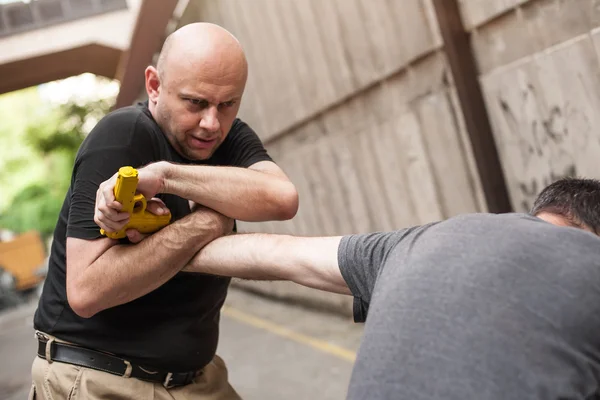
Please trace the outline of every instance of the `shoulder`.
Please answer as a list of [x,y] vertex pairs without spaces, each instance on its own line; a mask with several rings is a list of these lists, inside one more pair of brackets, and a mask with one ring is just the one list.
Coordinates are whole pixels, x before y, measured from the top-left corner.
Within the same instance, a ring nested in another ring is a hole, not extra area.
[[109,127],[121,127],[134,126],[141,118],[142,120],[145,115],[142,108],[137,106],[128,106],[113,111],[109,113],[97,123],[97,128],[101,129]]
[[228,134],[228,138],[235,139],[251,138],[255,138],[259,140],[258,136],[254,130],[244,121],[238,118],[236,118],[233,123],[231,128]]
[[501,228],[514,229],[520,227],[539,227],[546,223],[538,218],[524,213],[504,213],[500,214],[488,213],[468,213],[466,214],[459,214],[441,222],[439,227],[447,228],[445,227],[454,228],[457,226],[463,226],[471,228],[484,227],[490,229],[503,229]]
[[82,145],[82,152],[91,147],[96,148],[119,146],[128,146],[132,145],[134,141],[139,140],[141,134],[145,139],[152,130],[155,124],[150,116],[145,113],[144,108],[140,105],[120,108],[109,113],[101,119],[91,131]]
[[242,148],[252,143],[261,143],[261,142],[258,136],[250,126],[240,119],[236,118],[233,123],[223,142],[215,154],[218,157],[222,157],[226,154],[239,151]]
[[506,256],[521,257],[523,252],[530,254],[537,254],[542,250],[547,253],[551,252],[561,259],[568,254],[572,255],[579,254],[581,259],[584,254],[591,255],[595,258],[600,258],[600,238],[596,235],[579,228],[558,226],[526,213],[488,214],[482,213],[462,215],[450,219],[438,225],[443,229],[437,233],[447,234],[451,233],[455,237],[462,236],[471,245],[475,243],[481,245],[486,242],[488,251],[506,252]]
[[123,139],[123,136],[134,131],[139,120],[143,118],[143,114],[142,110],[133,106],[126,107],[110,112],[100,120],[92,130],[88,136],[88,139],[92,141],[109,141],[115,138]]
[[236,117],[224,141],[219,147],[210,161],[214,165],[223,165],[241,167],[246,168],[260,161],[272,161],[259,137],[250,126],[240,119]]

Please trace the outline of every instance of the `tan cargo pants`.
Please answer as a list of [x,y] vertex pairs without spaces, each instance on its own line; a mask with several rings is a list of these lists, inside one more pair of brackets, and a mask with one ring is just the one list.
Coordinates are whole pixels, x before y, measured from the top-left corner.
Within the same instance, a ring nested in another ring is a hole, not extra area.
[[235,400],[241,399],[228,382],[228,375],[226,366],[223,360],[217,356],[203,369],[203,373],[190,384],[182,387],[165,388],[162,384],[143,381],[133,378],[127,378],[91,369],[58,362],[50,362],[36,356],[32,368],[32,377],[33,383],[30,394],[28,399],[43,400],[98,400],[102,399],[121,400]]

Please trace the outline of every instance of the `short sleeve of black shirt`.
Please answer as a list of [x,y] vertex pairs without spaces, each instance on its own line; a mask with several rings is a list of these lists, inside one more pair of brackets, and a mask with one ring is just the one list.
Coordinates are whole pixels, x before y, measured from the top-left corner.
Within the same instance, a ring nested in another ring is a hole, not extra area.
[[236,119],[233,124],[228,135],[221,145],[209,161],[211,165],[234,166],[247,168],[256,163],[262,161],[273,161],[267,152],[257,134],[243,121]]
[[343,237],[338,248],[338,261],[341,273],[354,297],[353,313],[355,322],[365,322],[374,288],[383,266],[392,250],[402,242],[410,242],[409,238],[416,228],[411,228],[392,232],[383,232],[349,235]]

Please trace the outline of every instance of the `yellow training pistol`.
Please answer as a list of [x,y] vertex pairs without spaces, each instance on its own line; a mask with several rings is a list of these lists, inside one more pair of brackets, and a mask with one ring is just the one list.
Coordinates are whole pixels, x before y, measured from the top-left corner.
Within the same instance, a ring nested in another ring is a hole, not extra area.
[[128,212],[130,216],[129,222],[120,230],[116,232],[107,232],[103,229],[100,230],[101,234],[114,239],[126,238],[126,229],[134,229],[142,233],[152,233],[169,224],[171,217],[170,213],[163,215],[156,215],[146,210],[147,200],[143,194],[136,194],[136,190],[138,182],[138,173],[136,169],[130,166],[120,167],[118,172],[117,181],[114,190],[115,199],[123,205],[122,212]]

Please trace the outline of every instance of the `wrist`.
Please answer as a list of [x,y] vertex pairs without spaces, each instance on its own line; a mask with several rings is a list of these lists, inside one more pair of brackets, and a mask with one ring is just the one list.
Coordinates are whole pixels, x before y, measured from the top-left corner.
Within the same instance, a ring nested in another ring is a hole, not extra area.
[[195,225],[203,230],[203,235],[209,234],[214,238],[230,234],[233,229],[233,219],[225,216],[211,209],[200,206],[197,210],[192,213],[195,220]]
[[213,219],[213,224],[217,237],[226,236],[233,233],[234,220],[217,212],[212,212],[211,218]]
[[156,163],[160,181],[160,193],[171,193],[172,186],[173,166],[172,164],[166,161],[161,161]]

